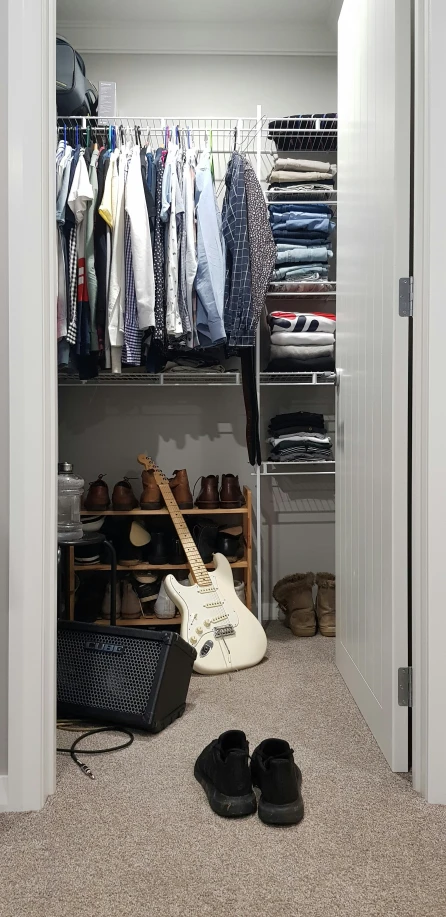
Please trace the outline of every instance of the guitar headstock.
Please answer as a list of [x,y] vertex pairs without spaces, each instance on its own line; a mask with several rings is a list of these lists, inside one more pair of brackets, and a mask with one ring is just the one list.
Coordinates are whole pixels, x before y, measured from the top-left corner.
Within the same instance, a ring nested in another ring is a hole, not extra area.
[[138,454],[137,459],[138,463],[142,465],[146,471],[152,470],[161,478],[164,483],[168,483],[168,480],[162,471],[153,460],[152,458],[144,454]]

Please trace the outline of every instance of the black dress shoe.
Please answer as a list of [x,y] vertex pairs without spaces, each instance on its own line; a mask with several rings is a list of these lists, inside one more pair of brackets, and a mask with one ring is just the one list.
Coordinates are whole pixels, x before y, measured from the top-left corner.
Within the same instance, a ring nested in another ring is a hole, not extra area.
[[197,758],[194,769],[194,775],[205,790],[210,806],[216,814],[226,818],[237,817],[251,814],[256,811],[256,798],[253,790],[249,764],[249,747],[244,731],[232,730],[224,733],[205,748]]
[[258,813],[260,818],[264,823],[274,825],[288,825],[300,823],[304,815],[304,807],[301,792],[302,775],[300,770],[294,762],[293,751],[285,740],[271,738],[263,741],[253,752],[251,763],[252,784],[260,788],[261,793],[258,805]]
[[149,563],[155,566],[159,564],[163,565],[169,563],[169,543],[170,535],[165,531],[158,531],[154,532],[151,532],[151,541],[146,550]]
[[218,531],[218,526],[214,522],[203,519],[198,519],[194,521],[192,529],[192,535],[201,557],[204,563],[210,563],[216,550]]
[[172,537],[170,548],[169,559],[169,564],[185,567],[187,567],[187,560],[186,555],[182,546],[181,540],[178,538]]
[[242,535],[243,531],[241,526],[233,526],[231,527],[221,527],[218,533],[216,545],[216,550],[224,555],[230,562],[234,562],[243,557],[244,551]]

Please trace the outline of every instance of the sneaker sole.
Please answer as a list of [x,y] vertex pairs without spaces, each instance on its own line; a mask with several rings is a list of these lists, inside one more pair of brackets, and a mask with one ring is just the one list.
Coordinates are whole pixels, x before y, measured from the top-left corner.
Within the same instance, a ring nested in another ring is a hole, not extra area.
[[258,806],[258,815],[264,824],[282,826],[298,824],[304,818],[304,807],[302,798],[287,804],[277,805],[265,802],[261,796]]
[[216,788],[201,771],[196,762],[194,769],[194,776],[204,789],[210,805],[213,811],[221,817],[230,818],[234,818],[246,816],[255,813],[257,806],[256,797],[254,792],[241,796],[228,796],[220,792]]

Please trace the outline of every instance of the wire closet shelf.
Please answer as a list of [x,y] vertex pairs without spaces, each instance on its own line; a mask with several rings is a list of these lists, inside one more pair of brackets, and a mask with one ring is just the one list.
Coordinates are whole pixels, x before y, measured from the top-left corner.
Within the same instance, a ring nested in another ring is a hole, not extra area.
[[[92,136],[106,136],[110,127],[121,128],[129,135],[140,131],[142,141],[151,140],[153,145],[161,145],[172,139],[200,148],[209,142],[215,154],[231,152],[235,147],[241,152],[254,152],[272,156],[276,154],[276,140],[283,135],[299,143],[296,151],[312,153],[312,142],[317,137],[321,145],[320,153],[325,145],[328,153],[332,150],[337,131],[337,118],[329,118],[329,127],[323,126],[326,122],[318,116],[302,116],[286,118],[274,118],[260,114],[255,117],[237,116],[151,117],[139,115],[119,115],[106,119],[95,116],[58,116],[57,123],[59,137],[70,130],[86,131],[89,126]],[[221,151],[213,143],[214,135],[218,140]],[[276,123],[280,123],[280,127],[270,127]]]

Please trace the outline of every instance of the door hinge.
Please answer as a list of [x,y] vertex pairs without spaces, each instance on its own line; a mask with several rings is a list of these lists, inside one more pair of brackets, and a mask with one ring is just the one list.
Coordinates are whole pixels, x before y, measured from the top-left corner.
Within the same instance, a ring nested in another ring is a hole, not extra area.
[[413,317],[413,277],[405,277],[399,279],[399,315],[402,317]]
[[398,669],[398,702],[399,706],[409,707],[411,708],[413,704],[413,671],[412,667],[403,667]]

